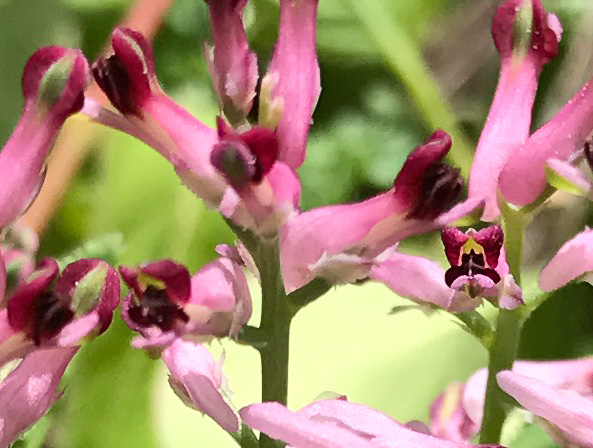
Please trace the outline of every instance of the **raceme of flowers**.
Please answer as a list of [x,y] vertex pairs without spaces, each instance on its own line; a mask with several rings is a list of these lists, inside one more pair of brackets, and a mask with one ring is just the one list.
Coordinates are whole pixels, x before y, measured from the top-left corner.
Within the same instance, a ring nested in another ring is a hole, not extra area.
[[[545,11],[538,0],[505,0],[494,14],[491,33],[500,58],[500,80],[471,165],[467,198],[460,200],[464,187],[460,171],[445,162],[453,141],[444,130],[435,130],[409,154],[389,190],[361,202],[300,210],[300,182],[296,171],[304,161],[311,118],[321,90],[315,43],[317,0],[280,0],[279,35],[266,71],[259,75],[257,57],[248,47],[241,16],[247,0],[207,0],[213,44],[204,46],[204,56],[219,108],[215,129],[204,125],[165,94],[157,80],[150,41],[134,30],[118,26],[110,35],[109,48],[91,65],[79,50],[52,46],[39,49],[27,61],[22,75],[23,110],[14,131],[0,153],[0,365],[7,373],[0,382],[0,447],[7,446],[47,412],[61,394],[57,384],[81,345],[107,330],[119,305],[121,318],[135,334],[131,345],[161,359],[170,372],[169,384],[185,405],[209,416],[246,448],[258,442],[252,430],[262,431],[258,446],[266,448],[273,438],[294,448],[359,447],[467,447],[481,428],[488,427],[488,391],[498,387],[532,415],[561,446],[593,447],[593,362],[591,358],[544,362],[517,361],[491,375],[484,368],[463,384],[452,384],[431,404],[429,426],[414,422],[403,424],[371,408],[341,398],[314,402],[295,412],[286,408],[286,372],[269,358],[288,359],[277,339],[297,310],[337,284],[374,280],[426,309],[450,312],[493,353],[498,339],[493,323],[479,313],[484,299],[498,309],[499,317],[533,310],[537,300],[523,295],[515,247],[504,240],[523,229],[513,228],[504,210],[517,213],[540,198],[548,179],[592,199],[592,184],[577,166],[583,158],[593,167],[589,136],[593,130],[593,97],[588,83],[550,121],[530,135],[531,113],[540,73],[557,52],[562,30],[557,17]],[[45,175],[47,157],[63,122],[76,113],[136,137],[167,160],[188,189],[223,216],[238,235],[236,246],[219,246],[219,257],[193,273],[175,260],[153,260],[115,269],[100,259],[79,259],[64,265],[51,258],[36,259],[37,236],[16,221],[36,197]],[[209,342],[224,337],[255,347],[262,355],[263,402],[235,408],[223,369],[224,358],[215,359],[208,349]],[[542,292],[553,291],[593,270],[593,230],[586,229],[567,242],[539,274],[538,285]],[[411,236],[440,229],[447,265],[398,251],[397,243]],[[264,293],[260,328],[248,326],[253,305],[245,271],[257,278]],[[84,94],[93,78],[113,107],[105,107]],[[487,223],[463,230],[453,226],[454,222],[478,212]],[[501,446],[499,436],[487,436],[482,446]],[[265,388],[282,381],[271,393]],[[128,292],[120,299],[121,284]]]

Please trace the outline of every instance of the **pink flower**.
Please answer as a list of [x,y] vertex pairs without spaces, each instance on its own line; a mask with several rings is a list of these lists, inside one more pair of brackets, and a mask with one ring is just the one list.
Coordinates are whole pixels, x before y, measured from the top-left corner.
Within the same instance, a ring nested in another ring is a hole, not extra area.
[[180,339],[176,339],[172,344],[163,351],[162,358],[170,373],[169,382],[174,391],[186,405],[208,415],[227,431],[236,432],[239,428],[239,422],[235,413],[227,401],[229,394],[226,390],[226,379],[222,372],[222,358],[218,363],[202,345]]
[[10,223],[24,211],[36,197],[44,178],[45,161],[61,126],[68,117],[81,109],[84,101],[84,90],[88,81],[88,64],[80,51],[55,46],[40,48],[29,58],[24,69],[22,79],[22,90],[24,103],[21,115],[9,139],[0,152],[0,229]]
[[[562,29],[556,16],[546,13],[538,0],[506,0],[496,11],[492,24],[492,36],[501,59],[501,64],[499,81],[492,104],[477,146],[469,177],[469,197],[484,197],[486,201],[482,220],[494,221],[500,212],[497,203],[497,195],[499,178],[506,163],[528,138],[531,120],[531,114],[537,87],[537,81],[542,68],[548,61],[556,55]],[[524,168],[531,170],[532,164]]]
[[432,403],[429,410],[429,428],[432,434],[443,439],[458,442],[464,442],[469,440],[479,431],[479,426],[469,418],[463,405],[462,399],[465,391],[465,384],[453,383],[446,388]]
[[588,229],[578,234],[563,245],[552,259],[542,270],[539,275],[538,282],[540,289],[544,291],[551,291],[559,288],[571,281],[590,271],[593,271],[593,229]]
[[375,410],[362,405],[341,400],[325,400],[313,403],[296,412],[290,411],[278,403],[266,403],[254,404],[241,409],[239,413],[244,423],[262,432],[295,448],[420,448],[470,448],[470,444],[449,442],[411,429]]
[[[497,379],[500,387],[528,410],[547,421],[543,425],[557,441],[563,445],[569,442],[576,443],[584,447],[591,447],[593,439],[593,382],[593,357],[572,360],[560,361],[515,361],[512,371],[499,372]],[[462,401],[466,417],[477,427],[481,424],[487,377],[487,369],[479,369],[466,383]]]
[[503,240],[502,230],[497,224],[478,231],[471,229],[464,233],[455,228],[445,228],[442,232],[442,239],[451,267],[446,271],[437,264],[423,257],[394,253],[371,269],[370,278],[384,283],[399,296],[413,300],[421,304],[429,303],[452,312],[458,312],[470,310],[481,304],[482,298],[486,298],[496,306],[506,309],[511,309],[523,304],[521,291],[509,273],[502,246]]
[[250,112],[252,101],[256,94],[255,90],[257,85],[258,75],[257,58],[255,54],[249,50],[244,31],[241,16],[247,0],[206,0],[209,10],[210,26],[213,39],[213,47],[205,45],[205,59],[212,83],[220,108],[231,121],[235,121],[234,117],[242,119]]
[[0,366],[11,359],[22,357],[38,348],[53,347],[69,347],[79,345],[84,338],[104,332],[111,322],[112,312],[119,303],[119,283],[116,272],[102,260],[82,259],[69,264],[60,275],[57,264],[53,259],[46,258],[41,261],[32,275],[23,283],[17,286],[9,297],[5,309],[0,309]]
[[412,235],[437,229],[467,214],[481,205],[482,201],[476,198],[465,202],[445,212],[458,196],[462,187],[458,171],[440,162],[452,145],[449,136],[442,131],[436,131],[420,146],[411,152],[395,180],[393,189],[360,203],[320,207],[303,213],[288,221],[280,233],[280,258],[285,289],[288,293],[302,286],[317,276],[323,277],[335,282],[350,282],[367,276],[376,258],[387,250],[391,250],[398,241]]
[[[83,112],[98,122],[117,128],[138,138],[155,149],[172,164],[181,180],[195,193],[212,206],[217,207],[222,214],[242,227],[251,229],[265,236],[275,235],[279,227],[298,207],[300,184],[296,175],[279,157],[279,143],[275,132],[260,126],[242,125],[240,130],[231,129],[222,117],[218,118],[216,131],[204,125],[175,103],[162,92],[156,79],[150,44],[141,34],[125,28],[116,28],[111,35],[112,54],[93,63],[93,76],[120,114],[115,114],[88,100]],[[227,9],[232,2],[226,1],[212,6],[210,10]],[[235,12],[226,11],[233,16],[232,23],[236,22]],[[226,67],[231,61],[219,62]],[[235,76],[225,72],[224,77]],[[222,39],[222,30],[217,37]]]
[[280,148],[279,159],[293,169],[297,168],[304,162],[307,137],[312,114],[320,93],[320,76],[315,47],[315,31],[318,0],[280,0],[280,20],[278,37],[268,70],[262,81],[262,87],[260,97],[260,119],[271,125],[277,121],[277,134]]
[[184,266],[170,260],[157,261],[130,268],[122,266],[119,268],[121,276],[130,289],[122,304],[122,318],[132,330],[139,332],[141,336],[134,339],[132,344],[138,347],[156,348],[168,346],[179,337],[190,335],[223,337],[228,336],[234,337],[251,316],[251,300],[246,280],[240,267],[229,259],[222,257],[204,266],[192,277]]
[[556,442],[563,446],[576,445],[583,448],[593,448],[593,390],[591,383],[593,376],[593,369],[589,368],[587,376],[581,379],[586,387],[580,392],[572,388],[574,384],[568,385],[564,384],[559,387],[555,387],[537,378],[526,376],[510,371],[500,372],[497,376],[497,381],[502,390],[514,398],[523,407],[546,421],[544,426]]
[[77,351],[78,347],[66,347],[37,350],[27,355],[20,363],[0,384],[0,446],[6,447],[21,433],[43,416],[61,395],[56,391],[61,377],[70,361]]

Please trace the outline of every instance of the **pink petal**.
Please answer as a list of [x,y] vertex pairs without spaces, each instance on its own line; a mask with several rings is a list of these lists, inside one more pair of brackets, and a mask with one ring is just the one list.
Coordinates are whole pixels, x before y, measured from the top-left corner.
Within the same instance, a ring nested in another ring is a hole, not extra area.
[[206,48],[209,73],[222,110],[230,101],[234,108],[247,114],[251,108],[252,101],[255,96],[255,90],[258,78],[257,58],[255,54],[249,50],[246,40],[241,17],[246,1],[230,0],[207,0],[209,11],[210,24],[214,47],[211,51],[212,59],[207,56],[210,49]]
[[9,374],[0,385],[0,446],[6,446],[22,432],[42,417],[53,404],[57,397],[56,389],[66,367],[76,352],[78,348],[55,348],[57,349],[38,350],[26,356],[16,369]]
[[301,0],[297,2],[290,0],[280,0],[280,21],[278,38],[266,77],[273,78],[278,77],[272,92],[273,97],[281,97],[283,105],[281,118],[277,128],[277,134],[280,144],[280,159],[293,169],[298,168],[304,160],[307,136],[313,110],[320,93],[320,77],[315,48],[315,25],[318,0]]
[[55,342],[57,346],[64,347],[69,347],[79,345],[82,343],[84,338],[88,336],[100,327],[100,319],[98,311],[94,311],[72,321],[65,326],[56,337]]
[[380,448],[469,448],[467,444],[450,442],[412,430],[381,413],[365,406],[341,400],[323,400],[314,403],[295,413],[276,403],[261,403],[244,407],[239,413],[244,423],[292,446],[299,448],[341,448],[345,447]]
[[425,258],[402,254],[396,252],[385,261],[371,269],[370,278],[382,282],[400,297],[407,298],[419,303],[431,303],[445,309],[450,308],[455,291],[445,284],[445,271],[437,264]]
[[539,274],[538,281],[539,288],[543,291],[551,291],[559,288],[574,279],[589,271],[593,271],[593,230],[589,229],[582,232],[577,235],[563,245],[552,259]]
[[431,404],[429,410],[429,414],[430,430],[433,435],[448,440],[458,442],[463,442],[469,440],[478,432],[479,428],[469,417],[464,409],[462,400],[464,392],[465,385],[458,383],[454,383],[447,387]]
[[501,69],[497,89],[485,124],[477,145],[475,157],[471,167],[469,179],[469,197],[483,197],[486,201],[482,220],[493,221],[500,213],[497,203],[497,195],[499,178],[507,162],[527,139],[529,135],[532,109],[537,87],[537,82],[542,66],[556,54],[560,38],[549,25],[547,16],[538,0],[532,0],[532,17],[531,42],[524,56],[520,56],[521,49],[513,49],[513,35],[519,9],[522,5],[522,0],[508,0],[498,8],[493,20],[492,33],[497,48],[501,56]]
[[162,358],[171,373],[171,381],[178,391],[181,386],[196,409],[207,414],[226,430],[232,432],[238,431],[239,426],[237,416],[223,398],[220,391],[224,380],[220,368],[207,350],[201,345],[178,339],[162,352]]
[[525,376],[509,371],[502,371],[497,376],[497,381],[502,390],[509,394],[526,409],[548,421],[562,431],[567,440],[584,448],[593,447],[593,401],[571,390],[564,390],[552,387],[537,379]]
[[29,58],[23,71],[22,86],[24,105],[22,113],[9,139],[0,152],[0,229],[10,223],[24,211],[36,197],[44,178],[44,164],[59,130],[67,117],[81,109],[84,101],[84,89],[88,81],[88,65],[81,51],[52,46],[39,49]]
[[523,205],[533,202],[543,190],[546,184],[545,175],[546,162],[551,159],[567,160],[575,151],[580,150],[593,129],[593,80],[590,80],[551,120],[535,132],[514,154],[505,167],[500,178],[500,188],[505,199],[517,205]]
[[260,431],[271,437],[298,448],[377,448],[374,444],[360,436],[348,430],[335,425],[319,422],[290,411],[278,403],[263,403],[247,406],[239,411],[240,416],[244,423],[251,427]]

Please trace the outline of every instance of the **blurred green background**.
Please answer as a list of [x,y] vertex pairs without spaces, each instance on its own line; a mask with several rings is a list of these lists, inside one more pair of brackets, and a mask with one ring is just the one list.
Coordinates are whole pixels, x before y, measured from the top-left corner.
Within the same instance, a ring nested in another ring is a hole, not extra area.
[[[303,208],[361,199],[388,188],[408,152],[438,125],[455,134],[452,160],[466,171],[470,155],[481,128],[496,84],[498,60],[489,35],[490,16],[499,1],[487,0],[320,0],[317,42],[322,75],[322,91],[310,136],[306,162],[300,170]],[[289,404],[297,409],[328,389],[379,409],[401,421],[426,418],[428,403],[451,381],[462,381],[487,361],[484,349],[445,315],[426,316],[416,310],[388,316],[389,309],[401,302],[382,286],[370,284],[337,288],[300,313],[293,324]],[[113,239],[113,263],[133,263],[161,257],[177,258],[194,270],[215,256],[214,245],[232,241],[232,236],[215,212],[209,211],[180,184],[170,167],[153,151],[129,137],[102,129],[81,169],[42,237],[41,254],[61,255],[87,241],[111,233],[122,234],[123,245]],[[117,320],[107,333],[83,348],[68,372],[66,393],[52,413],[32,431],[26,445],[63,447],[231,447],[235,444],[208,419],[183,407],[169,389],[162,365],[129,347],[130,332]],[[0,99],[0,141],[6,141],[21,106],[19,79],[25,60],[39,45],[55,44],[81,47],[91,62],[97,56],[109,34],[132,3],[127,0],[0,0]],[[202,0],[175,0],[154,41],[157,75],[166,92],[204,121],[212,125],[216,111],[200,48],[210,34]],[[523,358],[563,358],[593,352],[593,292],[589,285],[570,285],[553,296],[527,323],[521,349]],[[593,72],[593,9],[590,0],[549,0],[542,3],[560,16],[565,29],[560,56],[544,70],[533,123],[542,124]],[[535,273],[561,244],[591,220],[589,204],[563,195],[528,229],[526,261]],[[222,341],[227,353],[226,370],[237,408],[259,399],[259,364],[256,352]],[[248,38],[260,57],[260,67],[265,67],[276,35],[278,6],[274,0],[250,0],[245,15]],[[431,235],[404,242],[401,249],[444,261],[437,236]],[[547,447],[540,432],[529,430],[513,447]]]

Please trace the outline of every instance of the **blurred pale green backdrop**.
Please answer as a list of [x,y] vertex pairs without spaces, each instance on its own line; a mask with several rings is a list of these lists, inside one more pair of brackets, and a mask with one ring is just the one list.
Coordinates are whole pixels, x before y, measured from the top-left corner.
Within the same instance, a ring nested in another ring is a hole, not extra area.
[[[438,125],[455,134],[454,162],[466,169],[496,83],[497,59],[489,35],[490,16],[497,0],[320,0],[318,46],[323,90],[314,118],[306,159],[300,173],[303,183],[303,208],[341,201],[354,201],[388,188],[408,151]],[[328,389],[373,406],[401,421],[427,418],[427,406],[442,387],[452,381],[463,381],[474,369],[485,364],[487,354],[446,315],[425,316],[417,310],[394,315],[387,314],[400,301],[380,285],[340,287],[307,308],[294,320],[292,339],[290,397],[291,407],[300,407]],[[169,166],[157,154],[131,138],[104,130],[92,141],[93,148],[42,238],[42,254],[61,255],[84,242],[108,233],[121,233],[124,245],[116,244],[117,264],[167,257],[179,259],[195,269],[215,255],[214,246],[233,238],[215,213],[204,209],[203,205],[181,186]],[[52,413],[33,430],[26,446],[40,446],[38,439],[49,427],[49,447],[234,447],[233,441],[198,413],[185,409],[169,389],[161,364],[128,347],[130,334],[118,320],[106,334],[85,348],[68,372],[66,393]],[[127,0],[0,0],[0,141],[5,141],[17,118],[21,102],[18,86],[24,60],[38,46],[52,44],[81,46],[90,61],[98,54],[110,31],[132,3]],[[154,41],[157,73],[165,90],[201,119],[212,125],[216,111],[201,53],[202,42],[208,38],[208,25],[202,0],[175,0]],[[593,348],[593,290],[588,285],[568,286],[542,308],[527,325],[522,351],[525,358],[560,358],[591,352]],[[543,2],[560,16],[566,29],[559,58],[545,70],[534,121],[540,123],[592,73],[593,15],[589,0],[551,0]],[[560,202],[547,216],[563,222],[543,221],[530,228],[528,258],[534,267],[541,266],[562,241],[591,219],[588,206],[581,202]],[[228,342],[222,342],[227,355],[226,369],[237,408],[259,399],[259,364],[256,353]],[[248,36],[264,67],[275,37],[278,5],[272,0],[250,0],[245,17]],[[401,248],[444,261],[436,235],[405,242]],[[543,447],[538,434],[525,434],[523,446]],[[554,236],[540,244],[550,222],[555,222]]]

